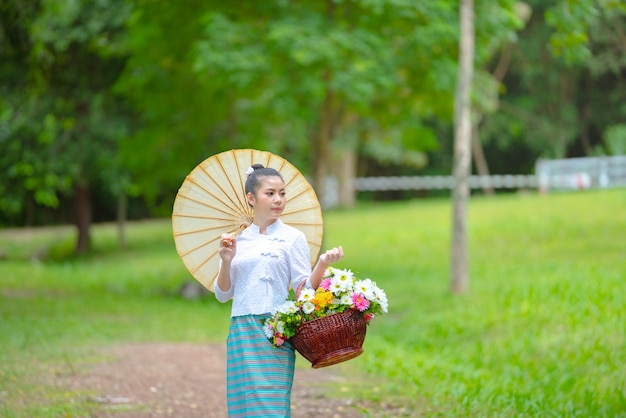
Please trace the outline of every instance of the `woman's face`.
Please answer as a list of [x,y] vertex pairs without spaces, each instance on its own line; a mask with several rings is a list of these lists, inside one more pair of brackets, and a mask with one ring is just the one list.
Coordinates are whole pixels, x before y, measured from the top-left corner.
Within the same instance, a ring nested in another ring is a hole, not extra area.
[[249,193],[247,195],[248,202],[252,205],[254,209],[255,221],[262,223],[270,224],[280,217],[286,206],[286,193],[284,183],[280,177],[276,176],[267,176],[260,179],[259,186],[255,194]]

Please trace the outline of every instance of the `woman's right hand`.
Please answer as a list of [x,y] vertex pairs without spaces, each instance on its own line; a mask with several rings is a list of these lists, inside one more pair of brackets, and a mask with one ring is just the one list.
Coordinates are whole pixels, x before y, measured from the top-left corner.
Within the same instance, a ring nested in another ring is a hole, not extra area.
[[230,263],[235,256],[236,252],[236,241],[235,237],[231,234],[222,234],[220,240],[219,255],[223,262]]

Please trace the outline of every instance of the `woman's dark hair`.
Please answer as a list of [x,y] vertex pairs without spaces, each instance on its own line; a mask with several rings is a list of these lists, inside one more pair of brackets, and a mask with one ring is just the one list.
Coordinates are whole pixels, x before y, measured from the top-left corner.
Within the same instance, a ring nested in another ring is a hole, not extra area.
[[260,180],[265,177],[272,176],[278,176],[284,183],[284,180],[279,172],[275,169],[271,168],[267,168],[260,164],[253,164],[251,167],[252,171],[248,176],[245,185],[245,190],[246,196],[249,192],[255,195],[260,185]]

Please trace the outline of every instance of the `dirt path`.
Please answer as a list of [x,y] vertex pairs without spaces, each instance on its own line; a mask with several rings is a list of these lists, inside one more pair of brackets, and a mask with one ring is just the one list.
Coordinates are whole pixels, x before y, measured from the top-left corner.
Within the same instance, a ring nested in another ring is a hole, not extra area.
[[[137,418],[160,417],[193,418],[222,418],[227,416],[225,400],[225,347],[213,344],[132,344],[105,350],[101,353],[108,359],[59,382],[63,386],[86,393],[94,404],[93,417]],[[366,416],[362,409],[352,403],[348,391],[342,391],[341,365],[317,370],[301,367],[307,361],[298,357],[292,396],[292,418],[303,418],[311,416],[353,418]],[[328,390],[327,383],[331,383],[332,392]]]

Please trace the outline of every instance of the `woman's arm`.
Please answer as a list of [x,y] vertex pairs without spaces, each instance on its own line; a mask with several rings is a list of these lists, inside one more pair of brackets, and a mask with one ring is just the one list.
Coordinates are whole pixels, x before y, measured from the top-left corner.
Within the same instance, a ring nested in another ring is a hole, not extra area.
[[230,289],[231,285],[230,274],[230,262],[226,263],[222,261],[220,269],[217,280],[217,284],[222,292],[226,292]]
[[342,247],[339,246],[334,248],[327,251],[320,256],[316,264],[313,269],[309,280],[311,285],[313,289],[317,289],[322,281],[324,273],[330,263],[331,264],[337,262],[342,259],[344,255]]
[[221,264],[215,289],[216,297],[222,302],[229,300],[232,296],[233,292],[231,288],[232,286],[230,273],[231,269],[231,263],[236,253],[236,240],[231,234],[223,234],[220,245],[219,253],[221,260]]

